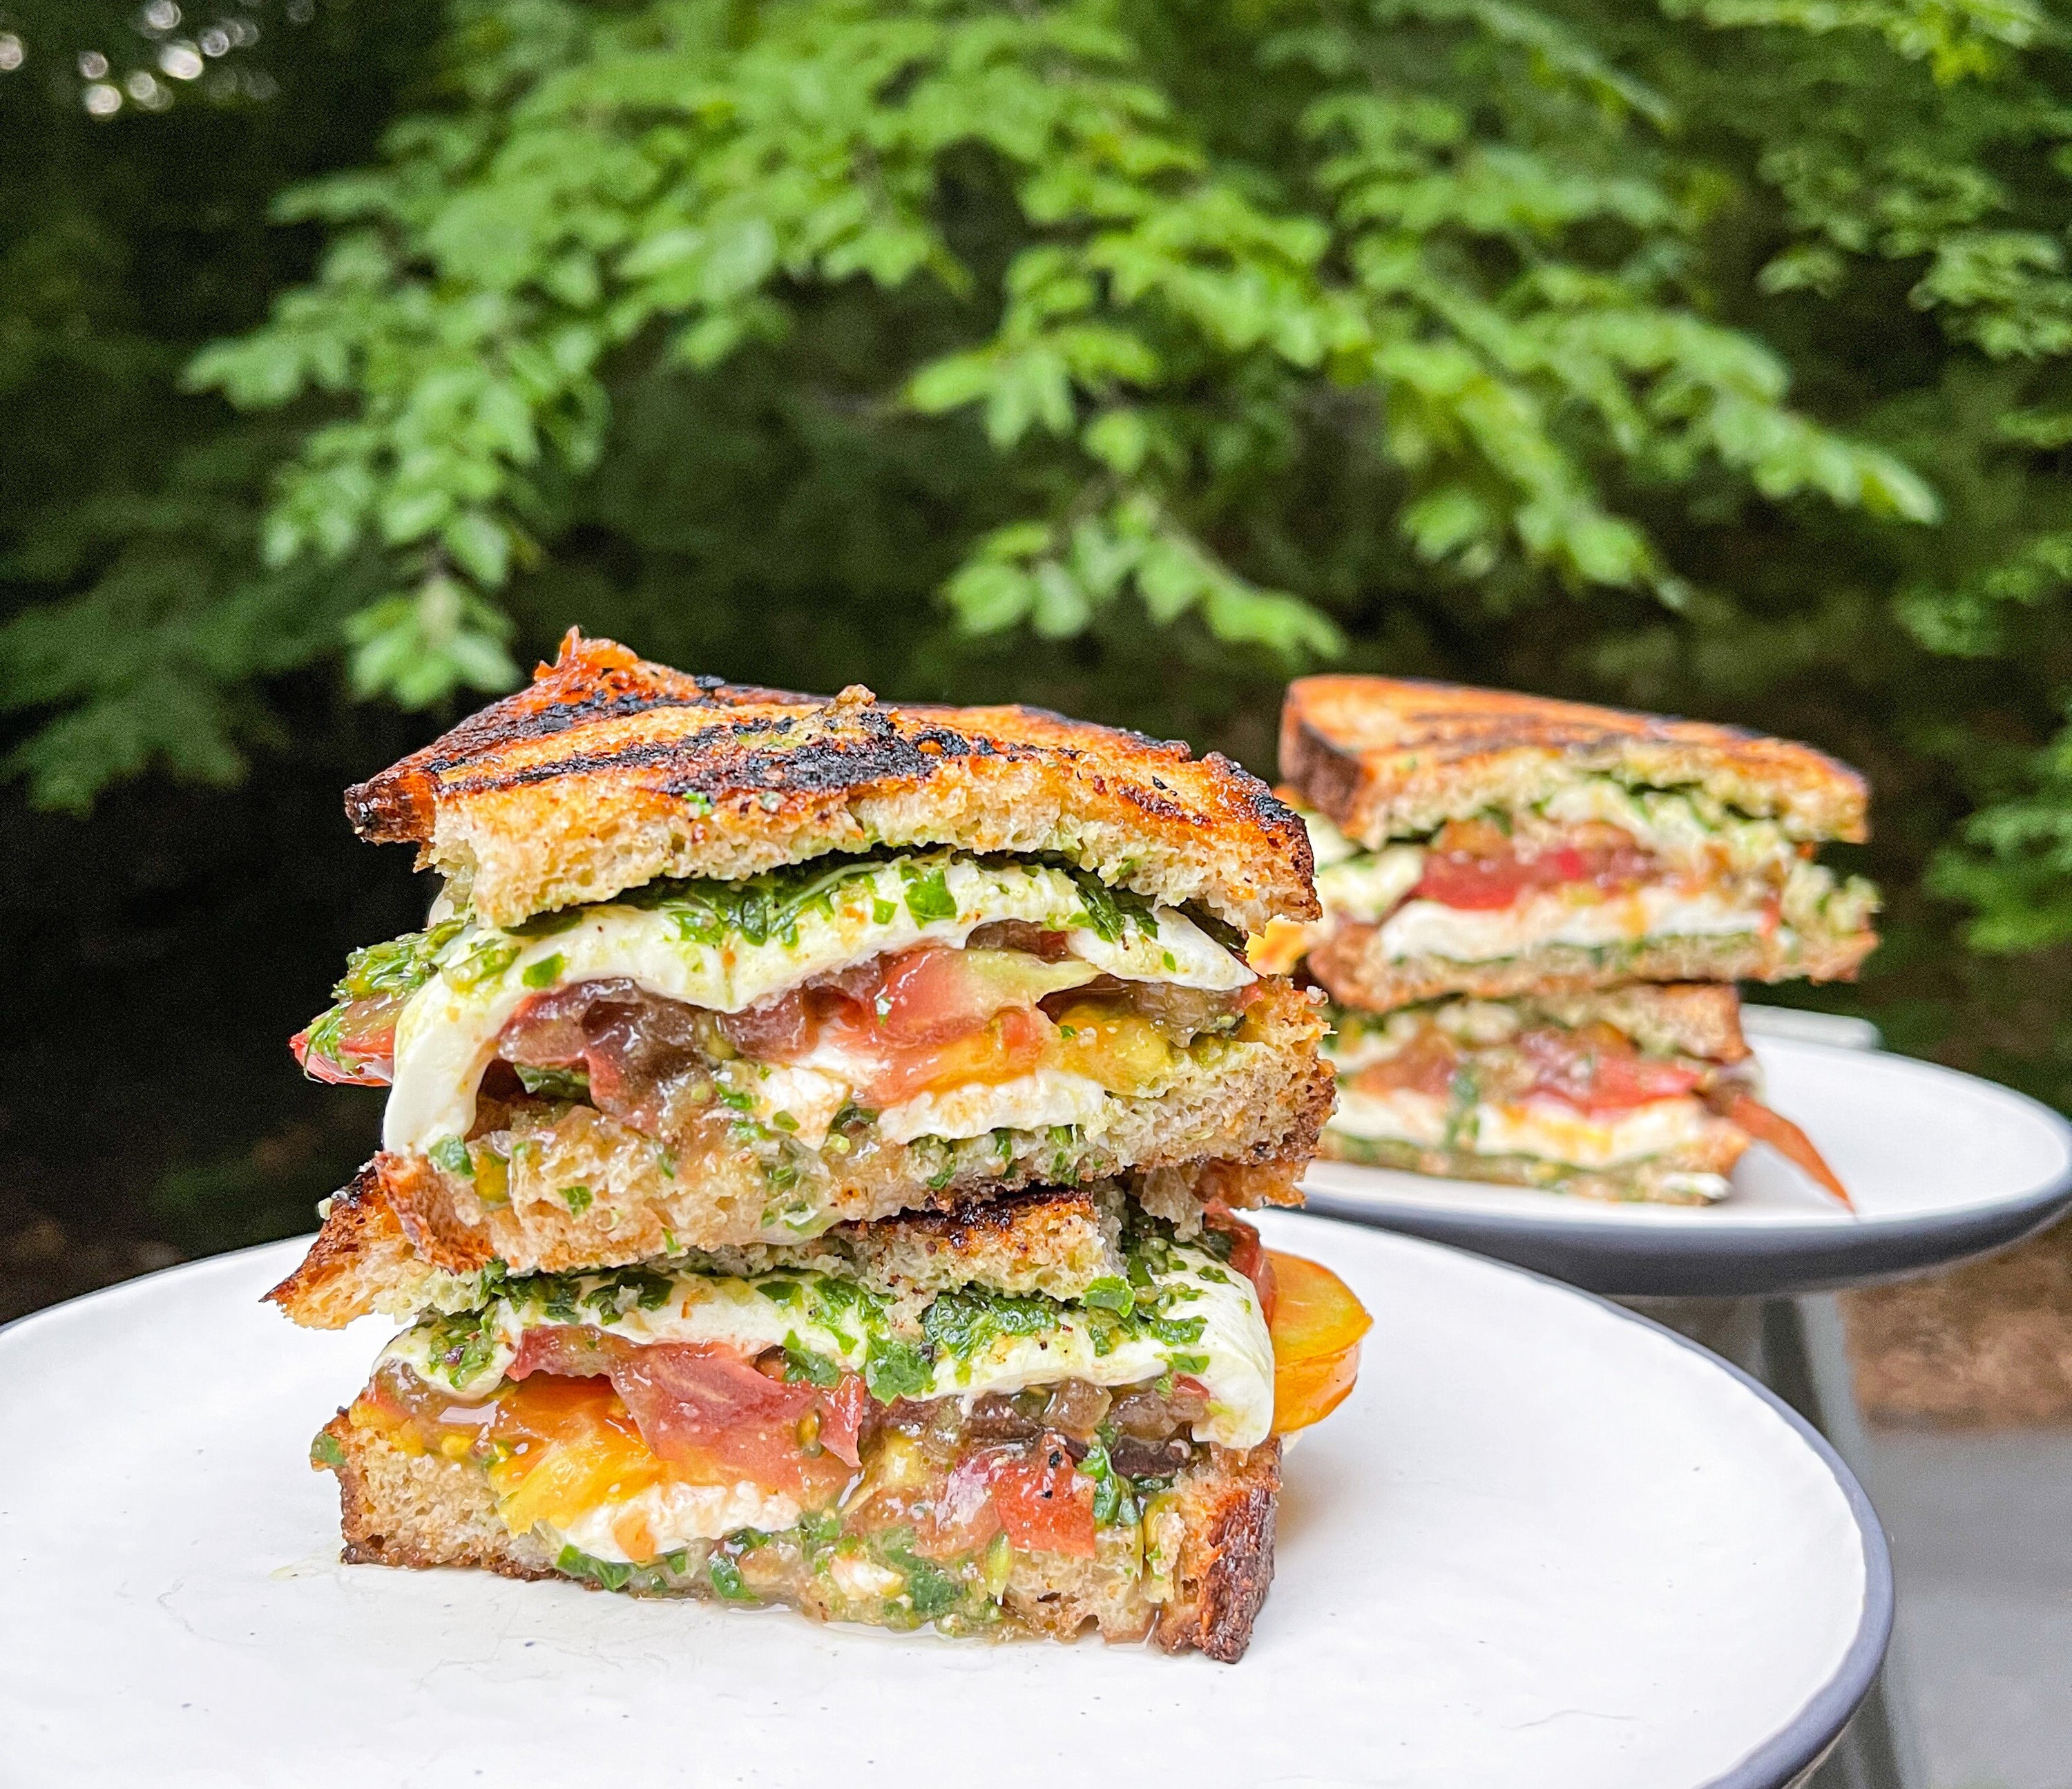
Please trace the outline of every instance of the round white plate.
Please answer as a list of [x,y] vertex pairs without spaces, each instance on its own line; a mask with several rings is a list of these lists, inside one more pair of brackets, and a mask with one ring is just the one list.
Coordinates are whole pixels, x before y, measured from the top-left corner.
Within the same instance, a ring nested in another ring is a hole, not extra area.
[[1289,1456],[1276,1578],[1247,1658],[1235,1667],[1137,1648],[974,1643],[819,1627],[795,1615],[635,1599],[475,1573],[339,1566],[334,1481],[305,1466],[309,1436],[360,1384],[380,1335],[301,1333],[256,1299],[299,1255],[289,1243],[168,1271],[27,1318],[0,1337],[0,1781],[40,1785],[458,1784],[816,1786],[901,1774],[1011,1787],[1144,1779],[1202,1789],[1367,1783],[1471,1789],[1771,1789],[1817,1757],[1868,1687],[1892,1614],[1887,1556],[1863,1495],[1829,1450],[1770,1396],[1667,1331],[1545,1281],[1416,1241],[1345,1226],[1270,1215],[1268,1240],[1326,1260],[1353,1284],[1375,1318],[1356,1393]]
[[1336,1162],[1316,1162],[1304,1180],[1310,1210],[1444,1241],[1539,1271],[1593,1291],[1620,1295],[1756,1296],[1807,1291],[1923,1270],[2017,1240],[2072,1207],[2072,1126],[2050,1108],[2000,1085],[1909,1057],[1767,1038],[1754,1046],[1766,1075],[1766,1101],[1805,1130],[1852,1193],[1855,1215],[1765,1145],[1750,1148],[1733,1176],[1731,1195],[1711,1207],[1619,1203]]

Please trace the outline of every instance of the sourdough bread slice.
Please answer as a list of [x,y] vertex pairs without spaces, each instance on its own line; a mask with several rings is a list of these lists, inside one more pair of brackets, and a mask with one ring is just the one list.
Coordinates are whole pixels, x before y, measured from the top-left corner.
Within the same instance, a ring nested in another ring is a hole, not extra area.
[[[1145,1519],[1144,1536],[1120,1531],[1093,1558],[1016,1552],[1000,1596],[999,1631],[1068,1640],[1092,1628],[1109,1642],[1140,1641],[1148,1635],[1168,1652],[1198,1650],[1223,1663],[1242,1657],[1272,1580],[1281,1446],[1272,1440],[1244,1453],[1219,1449],[1185,1470]],[[345,1561],[411,1569],[470,1565],[521,1580],[572,1575],[556,1570],[556,1551],[535,1532],[512,1536],[504,1525],[487,1479],[475,1466],[434,1453],[408,1453],[377,1430],[356,1426],[343,1410],[323,1430],[318,1446],[339,1482]],[[843,1598],[837,1585],[823,1577],[804,1585],[795,1602],[804,1612],[820,1619],[872,1620],[872,1609]],[[717,1599],[700,1560],[687,1559],[669,1573],[668,1593]],[[1170,1573],[1155,1579],[1144,1566],[1142,1544],[1173,1562]]]
[[660,878],[738,878],[830,853],[859,853],[882,846],[946,845],[980,853],[1051,854],[1174,907],[1193,902],[1239,929],[1260,930],[1271,917],[1314,915],[1310,850],[1303,826],[1260,780],[1219,755],[1195,760],[1185,746],[1015,706],[968,708],[883,704],[859,685],[829,701],[694,677],[641,660],[622,646],[572,632],[528,689],[491,705],[437,741],[347,792],[347,814],[370,841],[414,842],[490,924],[512,925],[548,909],[601,900]]
[[1858,772],[1809,746],[1721,726],[1498,691],[1408,679],[1340,675],[1299,679],[1289,688],[1281,720],[1280,761],[1282,779],[1353,841],[1377,849],[1392,839],[1422,837],[1449,820],[1525,809],[1579,776],[1604,773],[1655,788],[1696,784],[1745,814],[1777,820],[1794,841],[1861,841],[1867,835],[1867,786]]

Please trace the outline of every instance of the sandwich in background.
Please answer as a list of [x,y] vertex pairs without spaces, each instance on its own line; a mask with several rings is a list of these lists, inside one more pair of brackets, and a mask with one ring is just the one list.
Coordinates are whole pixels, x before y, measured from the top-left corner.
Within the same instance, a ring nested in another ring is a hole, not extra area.
[[1846,1203],[1847,1195],[1803,1133],[1765,1107],[1740,1027],[1734,981],[1849,978],[1874,944],[1875,890],[1814,861],[1819,845],[1865,837],[1866,788],[1857,774],[1808,747],[1726,728],[1513,694],[1379,677],[1324,677],[1293,684],[1283,713],[1281,751],[1287,796],[1305,812],[1318,862],[1319,920],[1275,922],[1252,945],[1262,970],[1304,969],[1334,1000],[1338,1108],[1324,1137],[1325,1154],[1436,1174],[1539,1186],[1590,1196],[1697,1203],[1725,1196],[1729,1171],[1753,1139],[1771,1142]]
[[1325,1269],[1267,1252],[1236,1208],[1292,1202],[1333,1096],[1318,997],[1245,964],[1245,933],[1317,914],[1304,828],[1263,786],[1226,760],[1028,709],[894,707],[856,688],[829,701],[686,677],[572,634],[555,666],[347,797],[364,837],[413,842],[446,884],[425,931],[356,954],[332,1007],[294,1042],[319,1078],[390,1085],[381,1152],[329,1207],[308,1259],[269,1295],[299,1323],[334,1327],[375,1310],[405,1322],[359,1397],[317,1437],[312,1460],[339,1474],[348,1560],[571,1577],[606,1589],[790,1605],[823,1617],[961,1631],[1100,1634],[1238,1657],[1271,1579],[1281,1433],[1321,1418],[1350,1389],[1367,1315]]

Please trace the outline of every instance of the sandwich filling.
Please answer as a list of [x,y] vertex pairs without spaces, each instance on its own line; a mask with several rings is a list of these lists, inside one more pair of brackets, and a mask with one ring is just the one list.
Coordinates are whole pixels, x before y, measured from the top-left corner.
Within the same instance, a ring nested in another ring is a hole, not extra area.
[[[421,1321],[393,1342],[343,1422],[412,1454],[433,1454],[484,1476],[507,1531],[539,1542],[557,1570],[614,1587],[783,1602],[899,1624],[993,1619],[1018,1557],[1043,1556],[1124,1565],[1151,1596],[1173,1564],[1174,1484],[1221,1450],[1257,1448],[1274,1431],[1275,1353],[1266,1318],[1273,1279],[1255,1232],[1227,1219],[1188,1242],[1137,1211],[1120,1240],[1120,1269],[1067,1300],[966,1285],[903,1297],[817,1266],[730,1273],[736,1262],[676,1261],[618,1273],[485,1280],[475,1307]],[[314,1444],[315,1464],[346,1462],[336,1424]]]
[[426,1159],[487,1208],[545,1178],[578,1209],[599,1191],[568,1169],[613,1157],[629,1134],[652,1144],[654,1167],[667,1178],[754,1155],[771,1193],[767,1227],[799,1236],[829,1222],[827,1183],[887,1147],[931,1150],[944,1166],[907,1170],[931,1187],[962,1176],[970,1155],[1096,1145],[1129,1100],[1156,1098],[1242,1048],[1261,984],[1239,956],[1193,918],[1050,863],[942,853],[820,860],[738,882],[667,882],[499,929],[454,911],[421,932],[356,954],[332,1006],[293,1043],[306,1071],[323,1079],[393,1086],[383,1129],[388,1152]]
[[1550,946],[1601,952],[1659,940],[1762,937],[1790,950],[1801,941],[1852,939],[1865,934],[1877,907],[1875,890],[1860,877],[1843,880],[1811,860],[1815,843],[1794,837],[1781,820],[1741,813],[1698,785],[1664,790],[1633,786],[1610,775],[1589,775],[1564,784],[1527,809],[1449,820],[1427,837],[1363,849],[1321,816],[1305,813],[1315,852],[1324,919],[1313,924],[1272,921],[1252,958],[1262,971],[1284,973],[1323,939],[1351,927],[1373,928],[1380,954],[1390,961],[1430,957],[1468,964],[1502,961]]
[[1668,1026],[1612,1021],[1618,1009],[1589,995],[1497,1001],[1460,998],[1422,1003],[1383,1015],[1338,1010],[1326,1053],[1338,1079],[1338,1106],[1326,1131],[1330,1154],[1420,1172],[1479,1175],[1593,1194],[1700,1203],[1726,1196],[1729,1171],[1754,1137],[1771,1143],[1834,1192],[1840,1186],[1803,1133],[1759,1103],[1760,1075],[1737,1034],[1718,1042],[1718,1055],[1696,1055]]

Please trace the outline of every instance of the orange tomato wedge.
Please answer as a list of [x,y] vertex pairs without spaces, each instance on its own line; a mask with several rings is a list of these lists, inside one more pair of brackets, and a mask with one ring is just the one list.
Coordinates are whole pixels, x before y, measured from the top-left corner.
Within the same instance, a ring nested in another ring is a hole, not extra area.
[[1373,1321],[1348,1286],[1331,1271],[1303,1257],[1268,1251],[1278,1292],[1269,1326],[1276,1363],[1274,1431],[1283,1435],[1309,1426],[1329,1414],[1350,1393],[1358,1374],[1360,1343]]

